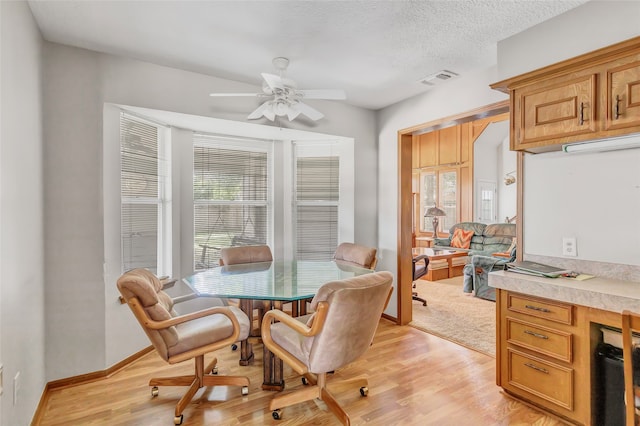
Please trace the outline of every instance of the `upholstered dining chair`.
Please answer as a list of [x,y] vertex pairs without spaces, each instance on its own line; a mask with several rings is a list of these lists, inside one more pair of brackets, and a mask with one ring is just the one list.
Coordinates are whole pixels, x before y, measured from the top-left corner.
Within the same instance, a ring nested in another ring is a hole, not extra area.
[[262,337],[264,345],[274,354],[285,362],[295,371],[303,376],[303,382],[307,385],[301,389],[275,396],[271,401],[269,407],[275,420],[281,418],[281,408],[317,398],[323,400],[336,417],[344,424],[350,424],[350,418],[332,394],[331,389],[343,389],[349,386],[359,386],[361,395],[366,396],[368,392],[368,384],[366,378],[358,378],[338,383],[327,383],[327,374],[356,360],[368,349],[371,344],[381,316],[389,300],[392,290],[393,275],[389,272],[384,271],[326,283],[318,291],[312,302],[314,313],[303,317],[293,318],[279,310],[272,310],[266,313],[262,323]]
[[[219,262],[220,266],[262,262],[269,262],[273,261],[273,256],[270,248],[266,245],[255,245],[251,246],[243,246],[225,247],[221,249]],[[255,300],[253,303],[253,308],[258,311],[258,324],[261,323],[264,313],[271,308],[271,302],[267,301]],[[281,308],[281,303],[276,305]]]
[[173,301],[162,289],[161,283],[153,273],[144,269],[134,269],[123,274],[117,281],[117,287],[159,355],[169,364],[173,364],[192,359],[195,363],[195,371],[193,375],[159,378],[152,378],[149,382],[154,397],[159,394],[158,386],[188,386],[188,390],[176,404],[174,422],[177,426],[182,423],[184,410],[199,389],[206,386],[242,386],[242,395],[247,395],[250,383],[248,377],[236,376],[217,376],[217,361],[215,357],[205,368],[204,361],[204,354],[220,349],[248,336],[249,330],[249,319],[239,308],[218,306],[182,315],[177,315]]
[[342,242],[337,248],[334,254],[333,259],[338,263],[348,264],[363,267],[374,271],[377,263],[377,256],[376,258],[377,251],[375,248],[371,248],[347,242]]
[[633,340],[633,332],[640,332],[640,314],[625,310],[622,314],[623,365],[625,390],[625,419],[626,426],[635,426],[638,422],[639,412],[640,408],[636,404],[636,400],[640,398],[640,350]]

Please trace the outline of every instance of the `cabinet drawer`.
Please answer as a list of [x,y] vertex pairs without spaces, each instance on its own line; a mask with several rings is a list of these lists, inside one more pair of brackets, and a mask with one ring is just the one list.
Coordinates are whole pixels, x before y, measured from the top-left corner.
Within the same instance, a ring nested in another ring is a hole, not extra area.
[[569,325],[573,325],[573,311],[571,306],[521,295],[509,293],[507,303],[507,309],[511,311],[526,314],[530,316],[541,318],[560,323]]
[[508,374],[508,384],[566,409],[573,410],[573,370],[508,348],[507,350]]
[[507,335],[507,342],[522,347],[539,352],[543,354],[569,363],[572,362],[572,334],[562,331],[549,328],[512,318],[506,317],[507,327],[506,326]]

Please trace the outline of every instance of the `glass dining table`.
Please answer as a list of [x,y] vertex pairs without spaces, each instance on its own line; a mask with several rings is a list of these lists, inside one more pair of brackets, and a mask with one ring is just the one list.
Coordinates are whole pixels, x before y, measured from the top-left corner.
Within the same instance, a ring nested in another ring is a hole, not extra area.
[[[251,329],[249,338],[241,342],[240,365],[249,365],[255,360],[251,341],[260,336],[260,326],[253,328],[253,300],[272,302],[292,303],[292,315],[297,316],[306,314],[306,301],[314,296],[319,288],[327,282],[344,279],[373,272],[372,270],[331,261],[307,261],[295,260],[252,263],[222,266],[196,273],[183,280],[198,297],[213,297],[227,299],[239,299],[241,308],[249,318]],[[264,373],[263,389],[272,390],[282,390],[284,386],[282,361],[264,347],[263,367]]]

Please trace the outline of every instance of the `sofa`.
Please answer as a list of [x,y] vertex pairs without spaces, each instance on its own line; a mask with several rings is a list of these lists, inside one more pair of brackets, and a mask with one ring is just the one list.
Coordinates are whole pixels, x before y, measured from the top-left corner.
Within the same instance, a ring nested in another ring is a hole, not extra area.
[[[507,223],[486,224],[475,222],[461,222],[451,227],[448,238],[434,238],[434,248],[462,251],[468,252],[469,256],[478,255],[490,256],[494,253],[507,251],[511,246],[516,235],[516,225]],[[473,231],[469,248],[452,247],[451,244],[456,229],[460,229],[466,231]]]

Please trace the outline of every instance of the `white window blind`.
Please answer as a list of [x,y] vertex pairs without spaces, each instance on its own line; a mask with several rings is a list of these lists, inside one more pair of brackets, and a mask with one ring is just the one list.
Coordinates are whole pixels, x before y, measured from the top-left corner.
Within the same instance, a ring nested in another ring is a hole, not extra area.
[[330,156],[297,157],[295,165],[296,169],[296,187],[295,191],[296,211],[296,259],[301,260],[331,260],[338,243],[339,174],[339,156]]
[[[194,197],[194,266],[196,270],[210,268],[218,264],[220,248],[228,246],[267,244],[270,209],[269,179],[269,149],[261,148],[251,141],[196,135],[194,139],[193,187]],[[259,141],[263,146],[271,142]]]
[[122,270],[126,271],[135,268],[146,268],[157,274],[166,273],[165,259],[168,247],[164,247],[163,230],[166,220],[166,195],[169,179],[168,158],[165,154],[165,149],[160,143],[158,127],[123,113],[120,120],[121,186],[121,236]]

